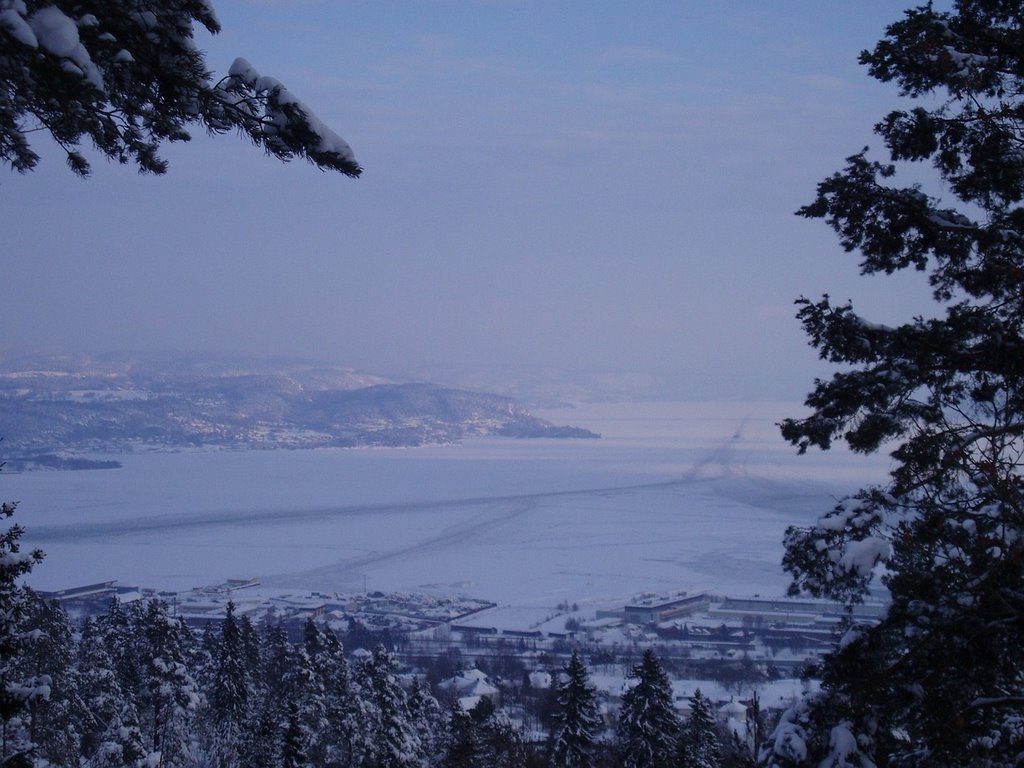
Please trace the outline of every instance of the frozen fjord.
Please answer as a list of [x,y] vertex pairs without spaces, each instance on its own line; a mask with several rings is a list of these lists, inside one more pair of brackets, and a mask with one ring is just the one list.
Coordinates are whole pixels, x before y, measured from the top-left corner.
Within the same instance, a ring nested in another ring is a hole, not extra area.
[[[255,575],[268,587],[341,591],[369,589],[467,594],[511,605],[605,602],[645,591],[700,587],[735,593],[780,593],[787,582],[778,564],[784,527],[812,519],[827,509],[835,497],[882,476],[888,461],[833,452],[799,457],[778,436],[775,421],[800,411],[795,405],[768,403],[658,403],[581,406],[571,412],[573,421],[605,435],[599,441],[482,439],[458,445],[403,449],[236,452],[142,453],[121,457],[124,469],[92,472],[42,472],[0,475],[2,498],[20,500],[18,518],[27,528],[26,543],[43,547],[49,555],[29,581],[39,589],[55,589],[109,579],[164,589],[179,590]],[[540,414],[564,421],[564,411]]]

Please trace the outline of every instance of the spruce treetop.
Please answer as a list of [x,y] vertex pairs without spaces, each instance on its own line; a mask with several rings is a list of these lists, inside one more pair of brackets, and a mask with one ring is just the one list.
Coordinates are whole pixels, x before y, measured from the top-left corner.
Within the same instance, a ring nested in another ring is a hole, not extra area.
[[623,694],[616,733],[621,762],[623,768],[654,768],[670,764],[676,753],[680,725],[673,706],[671,685],[657,657],[652,650],[646,649],[640,662],[630,672],[628,677],[637,682]]

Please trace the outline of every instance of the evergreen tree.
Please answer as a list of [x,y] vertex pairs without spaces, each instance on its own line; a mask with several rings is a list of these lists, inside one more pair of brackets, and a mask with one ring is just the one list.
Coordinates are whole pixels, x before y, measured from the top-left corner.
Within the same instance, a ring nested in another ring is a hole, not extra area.
[[139,705],[140,721],[150,755],[155,765],[173,767],[188,765],[192,743],[192,727],[195,712],[201,702],[199,689],[187,665],[189,648],[192,638],[186,627],[176,618],[170,615],[165,602],[154,600],[149,602],[141,621],[136,627],[142,647],[141,659],[142,677]]
[[287,719],[283,738],[281,764],[285,768],[305,768],[311,764],[305,750],[309,740],[309,736],[304,730],[299,715],[299,709],[294,700],[289,700],[287,707]]
[[445,755],[441,768],[478,768],[480,757],[480,747],[478,741],[477,727],[469,713],[464,710],[456,700],[449,709]]
[[250,707],[252,695],[250,680],[259,670],[252,667],[253,661],[245,646],[241,625],[235,616],[235,606],[230,600],[226,607],[225,619],[221,626],[220,636],[216,645],[212,681],[208,694],[207,725],[209,732],[208,747],[218,768],[232,768],[238,765],[245,729],[253,713]]
[[81,687],[78,668],[75,662],[76,650],[72,628],[66,613],[58,604],[46,602],[30,591],[29,610],[27,623],[37,635],[37,640],[27,649],[21,660],[26,675],[37,680],[48,680],[49,695],[35,698],[30,702],[27,720],[31,740],[38,745],[39,758],[54,766],[77,766],[81,748],[81,732],[84,725],[85,705],[81,698]]
[[303,641],[295,653],[294,663],[287,677],[288,695],[295,698],[301,730],[309,740],[304,750],[312,763],[325,765],[346,765],[350,760],[353,724],[360,717],[353,714],[349,688],[349,672],[341,642],[332,630],[321,628],[310,618],[305,624]]
[[[292,690],[290,672],[294,668],[296,656],[283,627],[278,623],[267,622],[262,637],[257,639],[258,662],[249,668],[251,683],[249,715],[245,723],[240,755],[242,764],[251,768],[276,768],[283,763],[286,746],[294,760],[309,759],[306,753],[311,740],[310,735],[303,726],[300,718],[296,692]],[[247,622],[243,619],[240,623],[244,646]]]
[[504,712],[497,710],[489,699],[484,698],[469,712],[464,711],[457,700],[449,710],[444,759],[438,762],[429,762],[447,768],[521,768],[529,762],[530,756],[524,737]]
[[690,714],[683,728],[679,743],[680,761],[681,768],[718,768],[721,764],[721,747],[710,702],[697,688],[692,698]]
[[410,768],[425,764],[423,748],[415,728],[410,719],[406,695],[397,678],[397,663],[393,655],[379,645],[370,658],[361,664],[358,671],[358,689],[356,695],[362,709],[360,720],[354,723],[358,733],[353,764],[362,768]]
[[44,129],[66,153],[70,169],[86,176],[91,167],[78,148],[86,140],[110,160],[136,164],[141,172],[164,173],[168,164],[157,155],[163,141],[188,141],[192,125],[215,134],[238,130],[269,154],[285,160],[301,156],[320,167],[357,177],[361,171],[348,145],[276,79],[260,76],[245,59],[237,59],[225,77],[215,81],[207,69],[204,55],[192,40],[196,24],[215,34],[221,29],[210,3],[205,0],[95,0],[55,3],[50,0],[6,0],[0,30],[0,150],[0,163],[22,172],[35,168],[39,158],[28,143],[31,132]]
[[[20,525],[14,524],[0,534],[0,765],[4,768],[19,768],[30,765],[37,746],[31,739],[26,720],[30,708],[34,702],[46,699],[50,693],[49,675],[25,674],[24,663],[25,656],[39,639],[39,633],[26,625],[30,609],[30,597],[28,591],[17,582],[44,558],[41,549],[22,553],[19,540],[24,531]],[[0,507],[0,519],[10,519],[15,512],[16,504],[4,502]]]
[[248,678],[252,672],[243,645],[240,625],[235,616],[235,607],[233,602],[229,600],[225,609],[225,617],[220,629],[220,636],[216,646],[214,673],[209,697],[210,711],[215,721],[222,722],[228,721],[239,723],[244,719],[248,704],[249,692]]
[[592,768],[594,764],[595,743],[601,729],[601,723],[597,707],[595,690],[590,684],[588,671],[578,652],[574,650],[570,659],[563,671],[564,679],[558,687],[558,727],[554,740],[550,763],[553,768]]
[[491,713],[478,727],[482,768],[522,768],[529,763],[531,757],[529,749],[521,729],[514,725],[506,713],[500,709]]
[[[802,450],[842,440],[856,451],[868,452],[896,443],[891,481],[840,502],[815,525],[787,532],[785,565],[794,577],[793,589],[853,601],[861,599],[881,563],[893,603],[878,626],[850,627],[838,649],[823,663],[823,692],[795,706],[782,720],[763,761],[771,765],[1017,765],[1024,750],[1024,487],[1020,474],[1024,443],[1024,192],[1024,5],[1017,0],[957,0],[950,11],[928,5],[909,10],[861,60],[875,79],[898,84],[903,95],[920,99],[914,107],[889,113],[874,128],[885,144],[889,162],[871,161],[866,150],[849,158],[845,169],[819,184],[817,198],[799,214],[827,220],[847,251],[858,251],[864,274],[886,274],[910,268],[927,273],[937,306],[933,317],[917,317],[891,328],[866,321],[848,304],[800,299],[799,318],[822,357],[843,366],[831,379],[818,382],[807,400],[812,415],[783,422],[783,435]],[[898,163],[931,163],[936,173],[933,193],[897,183]]]
[[259,646],[260,660],[260,668],[262,672],[262,686],[268,698],[283,703],[290,692],[289,672],[295,666],[295,654],[284,627],[279,623],[265,623],[264,634]]
[[[246,730],[238,747],[239,764],[248,768],[277,768],[285,761],[284,754],[287,740],[293,755],[305,755],[305,750],[309,742],[308,734],[303,731],[298,723],[298,709],[293,700],[289,699],[271,707],[267,701],[261,699],[252,712],[246,724]],[[297,720],[291,733],[286,732],[292,726],[291,719],[292,713]],[[300,744],[296,744],[295,739],[300,737],[304,739]]]
[[322,740],[326,748],[324,756],[327,765],[347,765],[350,755],[350,742],[353,725],[349,719],[350,709],[350,674],[342,643],[334,631],[326,627],[320,634],[320,649],[314,659],[323,680],[325,700],[325,713],[328,725]]
[[101,642],[110,656],[112,667],[117,676],[117,682],[124,696],[131,698],[133,707],[137,705],[139,695],[142,688],[142,676],[141,661],[143,605],[135,602],[126,607],[115,597],[112,601],[107,613],[97,619],[95,630]]
[[319,663],[323,644],[320,638],[320,632],[313,621],[309,620],[306,625],[303,643],[295,650],[293,666],[288,675],[287,682],[287,689],[294,698],[302,734],[309,740],[302,751],[317,761],[321,760],[328,747],[323,736],[329,730],[327,691],[322,668]]
[[431,693],[427,685],[417,676],[413,681],[407,696],[407,703],[410,720],[416,732],[426,763],[432,766],[440,763],[445,752],[444,714],[437,700]]
[[85,712],[81,741],[83,768],[132,768],[139,765],[146,754],[133,697],[125,694],[121,687],[99,622],[91,620],[84,625],[78,649],[79,665]]
[[676,754],[679,724],[673,705],[671,685],[657,657],[651,649],[644,652],[641,662],[631,670],[628,677],[637,683],[624,693],[616,731],[620,764],[626,768],[656,768],[669,765]]
[[250,678],[262,676],[261,637],[249,617],[244,615],[238,619],[238,624],[243,658]]

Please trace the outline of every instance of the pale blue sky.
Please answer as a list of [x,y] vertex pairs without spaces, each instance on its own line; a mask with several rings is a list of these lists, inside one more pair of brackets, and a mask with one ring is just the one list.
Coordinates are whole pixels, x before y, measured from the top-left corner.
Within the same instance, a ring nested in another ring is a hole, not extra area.
[[305,163],[279,164],[232,135],[168,149],[171,171],[158,179],[96,160],[94,179],[79,182],[52,152],[32,175],[0,174],[5,332],[0,346],[68,350],[153,349],[315,357],[396,376],[486,385],[543,380],[626,382],[635,392],[687,398],[799,399],[822,372],[793,317],[792,299],[801,294],[852,298],[882,321],[927,308],[923,280],[857,277],[856,258],[844,255],[825,224],[797,219],[792,211],[813,198],[815,184],[864,145],[879,146],[870,126],[897,103],[895,88],[871,81],[855,60],[908,5],[890,1],[668,2],[214,0],[224,31],[218,37],[198,36],[213,70],[224,73],[238,54],[285,83],[352,145],[366,173],[359,181],[322,173]]

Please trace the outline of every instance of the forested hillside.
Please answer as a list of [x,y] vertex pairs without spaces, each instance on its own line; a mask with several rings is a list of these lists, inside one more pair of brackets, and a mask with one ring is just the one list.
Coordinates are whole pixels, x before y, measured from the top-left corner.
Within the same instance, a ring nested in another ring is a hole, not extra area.
[[426,383],[393,383],[384,378],[325,364],[163,360],[155,363],[124,356],[100,360],[31,360],[0,366],[0,421],[4,426],[6,460],[37,459],[58,452],[114,453],[149,448],[216,447],[245,448],[299,448],[373,446],[411,446],[454,442],[470,436],[499,435],[514,437],[598,437],[593,432],[573,427],[558,427],[533,415],[515,400],[499,395],[448,388]]

